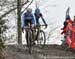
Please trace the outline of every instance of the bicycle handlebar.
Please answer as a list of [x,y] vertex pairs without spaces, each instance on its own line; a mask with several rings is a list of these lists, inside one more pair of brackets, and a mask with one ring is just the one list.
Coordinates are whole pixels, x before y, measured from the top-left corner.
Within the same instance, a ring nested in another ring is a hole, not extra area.
[[35,25],[38,26],[46,26],[44,25]]
[[[46,26],[45,25],[35,25],[37,26],[32,26],[31,28],[37,27],[38,26],[38,27],[42,26]],[[29,29],[30,27],[28,26],[23,27]]]

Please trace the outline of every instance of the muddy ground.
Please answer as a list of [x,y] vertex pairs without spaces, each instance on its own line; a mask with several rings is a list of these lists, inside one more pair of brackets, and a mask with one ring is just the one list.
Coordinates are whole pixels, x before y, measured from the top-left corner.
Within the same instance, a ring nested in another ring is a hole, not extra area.
[[[28,48],[25,46],[27,45],[25,45],[21,47],[17,45],[12,45],[10,46],[11,45],[7,46],[5,47],[7,48],[3,49],[3,53],[4,59],[75,59],[75,50],[61,46],[55,45],[47,45],[42,49],[41,49],[36,46],[34,46],[32,50],[32,54],[29,54],[28,52]],[[1,58],[0,57],[0,59],[1,59]]]

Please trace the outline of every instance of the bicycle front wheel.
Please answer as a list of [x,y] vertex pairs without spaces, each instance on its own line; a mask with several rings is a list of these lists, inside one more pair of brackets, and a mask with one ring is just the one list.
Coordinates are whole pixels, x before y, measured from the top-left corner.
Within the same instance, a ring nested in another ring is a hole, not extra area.
[[28,32],[28,46],[29,52],[31,55],[32,51],[32,31],[30,29]]
[[37,41],[37,44],[39,48],[43,48],[45,46],[46,40],[45,32],[42,30],[40,30]]

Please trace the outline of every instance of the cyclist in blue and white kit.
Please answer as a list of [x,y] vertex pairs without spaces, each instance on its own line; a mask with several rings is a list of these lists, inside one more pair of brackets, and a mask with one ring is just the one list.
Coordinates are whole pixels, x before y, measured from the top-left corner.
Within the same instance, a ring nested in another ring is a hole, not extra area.
[[[21,19],[22,26],[22,30],[23,32],[25,28],[25,31],[27,32],[27,28],[26,30],[25,27],[29,25],[28,24],[29,22],[32,26],[32,27],[36,26],[36,22],[35,17],[32,13],[32,9],[31,8],[27,8],[26,12],[23,13]],[[26,32],[26,40],[28,44],[27,36],[27,34]]]

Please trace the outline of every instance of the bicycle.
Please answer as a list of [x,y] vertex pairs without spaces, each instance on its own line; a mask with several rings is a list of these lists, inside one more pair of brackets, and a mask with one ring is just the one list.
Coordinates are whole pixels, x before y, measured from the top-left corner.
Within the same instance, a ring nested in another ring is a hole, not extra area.
[[33,41],[32,38],[33,40],[33,35],[32,26],[29,22],[27,27],[24,28],[27,30],[26,33],[27,45],[29,52],[30,55],[32,52],[32,45]]
[[[33,31],[30,23],[29,22],[27,29],[28,29],[26,33],[28,34],[26,34],[27,36],[27,41],[28,39],[27,43],[30,55],[32,53],[32,49],[33,43],[35,41],[37,41],[36,45],[37,44],[39,48],[43,48],[45,46],[46,38],[45,33],[42,29],[41,31],[41,26],[46,26],[44,25],[38,25],[37,29],[33,28],[35,29],[35,34],[36,32],[35,38],[33,38],[34,36],[33,35]],[[43,35],[43,36],[42,37],[42,35]]]
[[42,26],[46,26],[44,25],[37,25],[36,32],[35,40],[37,45],[38,45],[39,48],[43,48],[45,45],[46,41],[46,37],[45,33],[41,28]]

